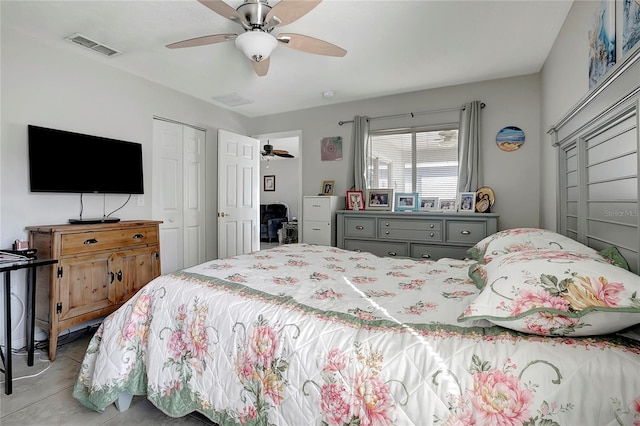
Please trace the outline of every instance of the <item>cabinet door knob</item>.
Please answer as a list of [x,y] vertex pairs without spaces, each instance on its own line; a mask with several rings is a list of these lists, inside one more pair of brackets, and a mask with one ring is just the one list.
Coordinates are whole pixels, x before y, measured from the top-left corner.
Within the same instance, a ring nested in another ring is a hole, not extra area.
[[94,244],[98,243],[98,240],[93,238],[89,239],[88,239],[84,241],[84,244],[87,245]]
[[121,270],[119,270],[116,275],[116,276],[118,280],[118,281],[122,282],[123,274]]
[[111,270],[108,274],[109,278],[109,284],[112,284],[114,280],[114,274]]
[[132,236],[133,239],[140,239],[144,238],[144,235],[139,233],[137,233]]
[[423,256],[420,256],[424,259],[430,259],[431,257],[431,255],[429,254],[425,254],[427,253],[421,255]]
[[364,228],[364,226],[360,225],[359,225],[355,227],[357,230],[363,230]]
[[470,235],[471,233],[471,231],[465,230],[461,231],[461,234],[466,235]]
[[396,256],[398,254],[395,252],[388,252],[388,255],[392,256]]

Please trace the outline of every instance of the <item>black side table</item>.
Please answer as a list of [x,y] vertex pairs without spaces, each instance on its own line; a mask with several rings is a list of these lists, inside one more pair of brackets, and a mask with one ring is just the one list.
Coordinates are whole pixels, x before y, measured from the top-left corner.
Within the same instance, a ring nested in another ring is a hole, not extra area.
[[12,359],[11,336],[11,271],[23,269],[27,269],[27,277],[26,281],[27,289],[26,312],[26,331],[28,356],[27,361],[27,366],[33,366],[34,362],[34,354],[35,344],[34,340],[35,326],[35,307],[36,275],[36,268],[40,266],[49,265],[57,263],[57,259],[34,259],[36,258],[7,262],[0,262],[0,273],[4,273],[5,331],[5,347],[6,357],[0,352],[5,369],[5,394],[10,395],[12,392]]

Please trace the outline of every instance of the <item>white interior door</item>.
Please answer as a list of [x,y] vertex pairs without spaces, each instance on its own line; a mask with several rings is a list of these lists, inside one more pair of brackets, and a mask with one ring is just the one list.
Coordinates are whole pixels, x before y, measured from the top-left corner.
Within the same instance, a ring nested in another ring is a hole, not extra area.
[[260,173],[259,164],[259,140],[242,135],[235,134],[224,130],[218,130],[218,257],[222,258],[259,250],[259,177]]
[[154,135],[153,156],[153,202],[152,209],[153,218],[164,222],[160,225],[161,273],[167,273],[203,262],[205,258],[205,226],[204,201],[205,191],[204,166],[205,132],[182,124],[158,119],[154,119],[153,130]]
[[194,266],[205,261],[205,175],[205,131],[187,126],[183,126],[183,186],[184,190],[183,201],[184,245],[184,268]]

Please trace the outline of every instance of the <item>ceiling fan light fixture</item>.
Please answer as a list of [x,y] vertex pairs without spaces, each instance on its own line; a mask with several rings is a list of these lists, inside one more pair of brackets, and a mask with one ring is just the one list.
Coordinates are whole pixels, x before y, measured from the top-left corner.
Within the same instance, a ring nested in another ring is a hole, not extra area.
[[277,45],[277,41],[276,38],[268,33],[261,31],[249,31],[239,35],[235,41],[236,46],[251,60],[259,62],[268,58]]

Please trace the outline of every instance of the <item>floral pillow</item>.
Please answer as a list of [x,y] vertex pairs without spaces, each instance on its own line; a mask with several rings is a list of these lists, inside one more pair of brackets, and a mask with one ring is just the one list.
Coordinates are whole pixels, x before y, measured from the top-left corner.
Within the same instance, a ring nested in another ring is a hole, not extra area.
[[549,230],[536,228],[515,228],[497,232],[483,239],[467,251],[470,257],[482,263],[488,263],[494,258],[509,253],[519,251],[543,249],[569,250],[597,254],[597,251],[586,246],[570,238]]
[[485,265],[478,264],[476,270],[477,277],[486,283],[481,293],[458,318],[459,322],[484,319],[501,326],[526,333],[551,336],[585,336],[612,333],[640,323],[640,276],[611,264],[599,256],[593,256],[585,253],[562,250],[529,250],[506,254]]

